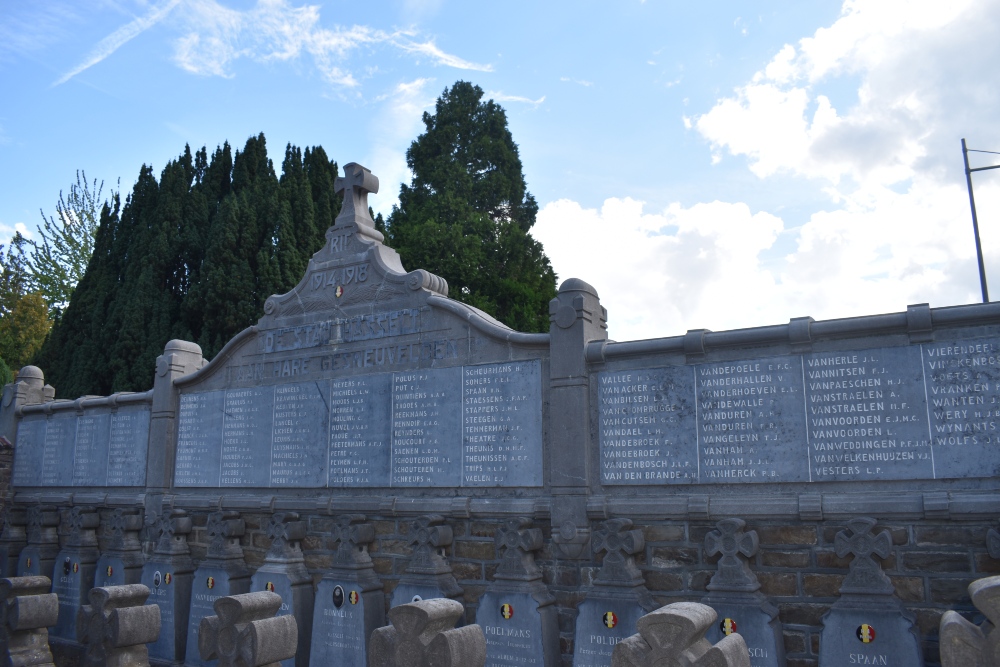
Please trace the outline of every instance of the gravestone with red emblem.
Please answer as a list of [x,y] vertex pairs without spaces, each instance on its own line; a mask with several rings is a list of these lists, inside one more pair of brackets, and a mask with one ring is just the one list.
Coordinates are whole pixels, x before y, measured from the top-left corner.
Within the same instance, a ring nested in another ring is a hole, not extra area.
[[575,667],[604,667],[610,663],[613,650],[616,644],[636,633],[638,619],[657,608],[645,586],[643,576],[635,564],[634,555],[644,550],[643,531],[632,529],[632,520],[621,518],[607,520],[592,534],[592,548],[595,553],[605,552],[603,564],[592,586],[588,587],[585,600],[579,605],[576,622],[573,663]]
[[[390,607],[428,599],[443,598],[456,599],[461,603],[464,592],[455,579],[451,568],[444,555],[444,549],[453,543],[453,531],[442,515],[422,515],[410,523],[410,541],[414,547],[406,571],[393,591]],[[464,624],[464,615],[459,624]]]
[[45,576],[53,579],[56,557],[59,551],[59,542],[58,527],[61,516],[54,506],[35,505],[28,508],[27,513],[27,545],[20,553],[17,565],[17,576],[21,577],[37,575]]
[[72,507],[66,518],[69,528],[66,546],[56,557],[55,574],[52,581],[52,592],[59,596],[59,613],[57,622],[50,632],[51,637],[73,642],[77,642],[76,629],[76,618],[81,605],[85,603],[88,594],[94,583],[96,567],[99,554],[96,530],[100,523],[100,517],[95,507]]
[[143,517],[138,509],[116,508],[105,524],[105,528],[109,543],[98,561],[94,587],[102,587],[134,584],[140,582],[144,560],[142,553],[142,546],[139,539],[139,532],[143,526]]
[[201,562],[193,576],[185,665],[202,667],[211,664],[200,656],[198,635],[202,619],[215,614],[214,602],[222,597],[247,593],[250,587],[250,573],[245,564],[243,551],[240,545],[240,538],[245,532],[245,524],[236,511],[218,511],[209,514],[206,526],[208,545],[205,560]]
[[143,566],[141,582],[151,590],[147,603],[160,606],[161,629],[158,639],[149,645],[149,655],[152,660],[163,663],[181,664],[185,655],[193,573],[194,569],[187,540],[192,528],[192,520],[184,510],[164,507],[159,515],[147,519],[158,539],[152,558]]
[[292,614],[303,631],[299,634],[298,649],[294,658],[288,658],[281,661],[282,667],[308,667],[310,646],[308,637],[304,629],[312,627],[314,596],[312,578],[305,566],[301,543],[306,534],[306,525],[295,512],[280,512],[274,514],[268,523],[267,534],[271,541],[264,563],[252,576],[251,592],[268,591],[279,594],[282,601],[276,616]]
[[337,544],[332,563],[319,583],[316,595],[312,629],[311,664],[316,667],[336,664],[345,667],[366,667],[368,642],[372,632],[386,624],[385,616],[383,587],[375,572],[366,546],[375,540],[374,524],[365,522],[365,515],[349,514],[338,517],[331,537]]
[[486,667],[499,667],[512,664],[541,667],[553,667],[559,664],[559,644],[558,617],[554,598],[542,581],[542,574],[534,560],[534,552],[543,547],[542,529],[532,527],[528,518],[512,518],[496,531],[495,540],[498,552],[503,552],[494,580],[480,600],[475,622],[482,627],[486,641]]
[[841,596],[822,620],[823,626],[820,642],[820,665],[858,664],[894,667],[919,667],[924,664],[914,615],[904,609],[899,599],[895,596],[893,584],[872,556],[886,559],[891,553],[891,541],[889,531],[872,534],[876,521],[871,518],[862,517],[849,521],[847,530],[836,533],[835,548],[839,558],[854,554],[849,573],[840,589]]
[[745,521],[731,517],[718,522],[716,529],[706,535],[705,546],[707,556],[721,554],[716,573],[706,588],[711,592],[701,601],[716,610],[718,618],[706,631],[705,638],[713,644],[734,633],[740,634],[747,644],[751,667],[783,667],[785,663],[783,635],[777,608],[768,601],[760,591],[760,584],[746,562],[757,553],[759,542],[756,531],[744,531]]

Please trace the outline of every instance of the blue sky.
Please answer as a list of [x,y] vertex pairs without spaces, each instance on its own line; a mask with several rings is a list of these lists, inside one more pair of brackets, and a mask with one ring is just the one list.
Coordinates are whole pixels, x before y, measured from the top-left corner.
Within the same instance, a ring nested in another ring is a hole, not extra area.
[[[279,165],[285,144],[322,145],[338,163],[361,162],[381,178],[381,191],[370,203],[387,214],[408,174],[403,155],[441,91],[459,79],[473,81],[505,107],[529,185],[541,207],[536,231],[561,278],[578,277],[596,285],[609,312],[611,336],[619,340],[776,323],[804,315],[824,318],[903,310],[911,302],[938,306],[977,301],[979,290],[959,142],[964,135],[973,147],[1000,150],[1000,72],[992,65],[1000,54],[1000,2],[861,0],[842,2],[538,2],[473,3],[418,1],[353,3],[292,0],[112,0],[30,3],[0,0],[0,237],[18,228],[31,232],[80,170],[128,192],[144,162],[158,171],[185,147],[240,145],[251,135],[264,131],[272,157]],[[1000,170],[974,176],[988,264],[1000,281],[1000,176]]]

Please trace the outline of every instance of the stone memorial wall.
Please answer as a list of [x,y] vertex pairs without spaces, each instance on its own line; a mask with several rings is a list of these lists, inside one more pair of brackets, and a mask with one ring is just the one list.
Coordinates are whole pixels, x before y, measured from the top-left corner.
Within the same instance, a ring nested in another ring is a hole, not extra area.
[[[937,664],[937,623],[946,609],[972,612],[968,583],[1000,569],[1000,441],[1000,303],[938,308],[915,304],[903,312],[827,321],[798,318],[777,326],[621,342],[607,339],[606,313],[594,288],[579,279],[565,279],[551,304],[549,333],[516,332],[448,296],[446,281],[421,269],[406,271],[368,217],[367,195],[379,188],[370,172],[352,163],[338,183],[345,205],[299,284],[287,294],[270,296],[259,321],[233,338],[212,361],[193,342],[169,341],[151,371],[149,392],[59,399],[39,368],[27,367],[3,390],[0,442],[14,445],[4,534],[5,576],[53,568],[55,556],[71,538],[70,517],[97,509],[101,557],[129,558],[108,571],[147,569],[152,601],[177,588],[163,614],[170,659],[183,660],[191,602],[180,588],[210,557],[209,515],[221,512],[246,526],[237,540],[250,575],[265,591],[287,569],[299,595],[282,613],[295,614],[299,629],[298,667],[313,653],[332,660],[338,643],[310,636],[329,615],[364,608],[364,628],[376,625],[415,577],[446,579],[445,596],[464,601],[464,623],[475,623],[481,611],[489,626],[545,635],[517,637],[518,643],[556,652],[565,666],[575,654],[606,658],[644,612],[670,602],[714,600],[709,583],[733,549],[705,546],[721,521],[735,521],[760,544],[738,556],[760,587],[751,602],[769,615],[760,628],[778,631],[785,645],[753,655],[796,666],[818,664],[825,615],[837,602],[852,559],[838,555],[837,538],[853,520],[870,516],[890,542],[880,565],[918,636],[924,663]],[[497,576],[504,562],[496,542],[513,520],[538,530],[531,547],[538,573]],[[371,525],[361,537],[331,538],[338,526]],[[295,535],[278,536],[275,517],[294,517]],[[727,635],[740,620],[729,611],[718,631]],[[621,557],[630,563],[622,576],[610,576]],[[433,529],[449,540],[416,534]],[[142,517],[141,550],[134,543]]]

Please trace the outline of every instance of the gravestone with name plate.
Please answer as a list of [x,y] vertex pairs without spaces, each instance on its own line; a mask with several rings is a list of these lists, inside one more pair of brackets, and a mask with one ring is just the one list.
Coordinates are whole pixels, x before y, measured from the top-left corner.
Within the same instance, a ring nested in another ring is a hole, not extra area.
[[592,586],[588,587],[585,600],[579,605],[576,619],[573,664],[577,667],[604,667],[609,664],[616,644],[635,634],[638,620],[646,613],[656,609],[656,605],[645,586],[643,576],[635,564],[634,555],[643,551],[645,543],[642,530],[632,529],[632,521],[624,518],[615,518],[604,522],[592,535],[592,548],[595,553],[605,552],[602,566]]
[[18,557],[27,544],[26,524],[27,520],[26,510],[22,507],[15,507],[8,502],[4,507],[3,514],[3,530],[0,534],[0,577],[15,576]]
[[542,572],[534,562],[534,552],[542,548],[544,542],[541,529],[532,527],[528,518],[512,518],[496,530],[495,539],[497,550],[504,552],[494,580],[480,599],[475,622],[482,627],[486,641],[486,667],[500,667],[512,664],[542,667],[554,667],[559,664],[559,642],[558,617],[554,598],[542,581]]
[[240,539],[245,533],[245,523],[236,511],[218,511],[209,514],[206,527],[208,546],[205,559],[199,565],[193,576],[185,665],[201,667],[210,664],[200,657],[198,634],[202,618],[214,615],[214,602],[221,597],[250,592],[250,574],[245,563]]
[[56,638],[76,642],[76,620],[79,609],[86,602],[88,593],[94,584],[96,567],[99,556],[98,543],[96,530],[100,524],[100,516],[96,508],[76,506],[70,509],[66,517],[69,531],[65,548],[57,555],[55,576],[52,583],[52,592],[59,596],[59,616],[56,624],[49,633]]
[[147,604],[157,604],[160,608],[161,629],[158,639],[149,645],[150,660],[180,665],[185,657],[194,563],[191,558],[187,538],[192,529],[192,520],[186,511],[165,506],[158,515],[149,515],[147,521],[158,538],[152,557],[143,567],[141,581],[151,592]]
[[311,664],[315,667],[336,664],[345,667],[368,667],[367,648],[372,631],[386,624],[385,617],[383,586],[376,574],[366,546],[375,540],[374,524],[365,522],[365,515],[349,514],[338,517],[331,536],[338,544],[333,556],[333,563],[326,570],[317,587],[312,629]]
[[[251,592],[269,591],[280,595],[282,601],[276,616],[292,614],[301,629],[312,628],[314,597],[313,580],[305,566],[301,543],[306,534],[306,525],[295,512],[280,512],[272,515],[267,527],[267,536],[272,541],[263,564],[254,574],[251,581]],[[298,649],[295,656],[281,661],[282,667],[309,667],[310,644],[305,630],[299,634]]]
[[105,587],[140,583],[144,561],[139,534],[143,526],[143,517],[139,509],[131,508],[116,508],[105,522],[105,527],[107,538],[107,547],[102,553],[97,565],[95,580],[95,587]]
[[442,515],[422,515],[411,522],[409,528],[409,539],[414,548],[406,569],[392,594],[390,608],[400,605],[427,599],[444,598],[454,599],[461,602],[464,592],[455,579],[451,568],[444,555],[444,549],[453,543],[453,531]]
[[710,592],[701,601],[713,608],[718,616],[717,622],[710,626],[704,636],[713,645],[726,636],[737,633],[746,641],[751,667],[783,667],[785,663],[783,631],[778,616],[778,609],[759,592],[761,585],[746,561],[758,552],[759,542],[756,531],[744,531],[745,521],[735,518],[729,518],[718,522],[715,529],[707,534],[705,540],[705,551],[708,556],[721,555],[716,572],[707,587]]
[[894,593],[893,585],[872,555],[886,559],[891,554],[891,539],[888,531],[872,534],[876,519],[862,517],[849,521],[847,530],[838,532],[835,538],[836,553],[841,558],[854,554],[848,574],[841,587],[839,599],[822,619],[823,627],[820,639],[820,652],[819,661],[821,665],[862,664],[895,667],[920,667],[924,664],[914,615],[905,609]]
[[44,505],[35,505],[28,508],[27,513],[27,545],[22,551],[18,558],[17,576],[43,575],[53,579],[56,557],[59,551],[59,540],[58,529],[60,516],[55,507]]

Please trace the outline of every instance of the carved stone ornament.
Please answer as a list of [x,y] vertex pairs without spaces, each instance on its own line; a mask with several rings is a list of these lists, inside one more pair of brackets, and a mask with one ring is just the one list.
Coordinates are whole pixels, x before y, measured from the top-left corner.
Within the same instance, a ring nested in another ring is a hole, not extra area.
[[603,564],[598,575],[593,582],[597,585],[634,586],[643,585],[644,581],[642,574],[635,564],[634,555],[644,550],[644,537],[641,530],[631,529],[633,524],[630,519],[617,518],[606,521],[593,533],[592,540],[594,553],[605,552]]
[[187,541],[187,535],[192,531],[192,521],[185,510],[171,508],[167,507],[162,510],[160,514],[148,517],[147,520],[157,538],[155,553],[162,555],[185,555],[191,553]]
[[305,538],[306,532],[305,522],[300,520],[298,512],[280,512],[272,515],[266,530],[267,536],[271,541],[271,545],[266,555],[267,560],[274,561],[295,561],[302,560],[301,541]]
[[703,636],[717,618],[716,612],[709,606],[692,602],[681,602],[665,606],[640,618],[637,624],[639,632],[616,645],[611,660],[612,667],[656,667],[668,665],[674,667],[751,667],[748,647],[742,637],[736,633],[725,636],[714,646]]
[[359,514],[347,514],[338,516],[330,537],[337,543],[337,548],[334,554],[334,566],[350,569],[366,569],[373,566],[366,546],[375,540],[375,531],[373,523],[365,523],[366,516]]
[[158,640],[161,626],[160,607],[155,604],[146,605],[150,592],[149,588],[141,584],[93,588],[89,594],[90,604],[82,606],[77,615],[77,636],[85,646],[83,667],[149,667],[149,658],[147,644]]
[[735,517],[717,522],[716,529],[707,534],[705,540],[705,549],[708,556],[723,554],[717,565],[717,571],[706,588],[713,591],[754,592],[760,588],[760,584],[749,567],[746,559],[753,557],[758,552],[759,542],[756,531],[744,532],[746,522]]
[[53,667],[52,655],[49,649],[47,628],[56,624],[58,618],[59,604],[57,595],[51,592],[51,580],[44,576],[0,578],[0,662],[11,667]]
[[451,526],[447,525],[443,516],[439,515],[422,515],[410,523],[410,536],[409,541],[414,547],[409,564],[406,569],[406,573],[427,574],[432,575],[450,573],[451,568],[443,556],[444,548],[451,545],[453,540],[453,532]]
[[443,597],[400,605],[389,610],[388,615],[391,625],[376,629],[372,634],[369,646],[368,667],[484,667],[486,658],[486,643],[483,631],[479,625],[470,625],[459,628],[453,628],[464,612],[463,604]]
[[57,528],[60,519],[59,514],[52,506],[35,505],[27,509],[27,533],[28,543],[36,545],[58,543],[58,535]]
[[949,610],[942,616],[939,627],[941,667],[992,667],[1000,664],[1000,630],[995,629],[1000,625],[1000,575],[973,581],[968,588],[971,599],[976,608],[986,616],[987,621],[978,626],[970,622],[954,611]]
[[544,542],[541,529],[531,527],[531,519],[521,517],[508,519],[495,533],[495,543],[498,551],[502,550],[503,556],[496,572],[496,579],[531,581],[541,579],[542,574],[535,562],[533,552],[542,548]]
[[282,597],[273,592],[261,591],[252,593],[221,597],[214,602],[215,615],[201,619],[198,640],[199,652],[202,660],[218,660],[219,667],[278,667],[281,661],[295,657],[298,641],[298,629],[294,614],[275,616],[282,604]]
[[75,506],[71,508],[66,519],[69,531],[66,544],[68,548],[91,547],[97,547],[97,539],[96,530],[100,524],[100,517],[96,508]]
[[874,518],[862,517],[849,521],[848,530],[838,532],[835,538],[835,552],[841,559],[849,554],[854,554],[854,560],[850,563],[849,572],[840,589],[841,594],[878,595],[890,595],[894,593],[894,587],[872,555],[886,559],[891,553],[891,539],[888,531],[883,531],[876,535],[871,532],[877,522]]
[[209,514],[206,526],[206,532],[209,542],[206,557],[213,560],[238,560],[243,558],[243,551],[240,545],[240,537],[245,534],[245,523],[237,511],[220,511]]
[[105,529],[109,538],[108,547],[104,554],[119,554],[142,549],[139,539],[139,533],[143,525],[143,519],[138,509],[132,509],[116,508],[105,523]]

